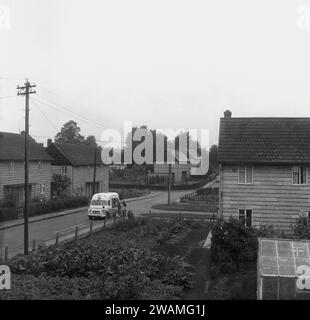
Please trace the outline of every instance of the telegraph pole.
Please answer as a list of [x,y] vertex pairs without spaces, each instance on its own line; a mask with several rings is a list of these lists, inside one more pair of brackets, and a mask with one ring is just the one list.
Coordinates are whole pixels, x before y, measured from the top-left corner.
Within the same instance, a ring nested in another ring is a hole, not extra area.
[[25,196],[24,203],[24,254],[27,256],[29,252],[28,247],[29,238],[28,221],[28,215],[29,185],[29,163],[28,154],[29,132],[29,95],[34,93],[35,95],[36,91],[32,89],[36,87],[33,83],[31,85],[27,79],[23,87],[17,86],[18,93],[16,94],[19,96],[25,96],[25,146],[24,144],[25,151],[24,155],[25,169],[24,193],[24,198]]
[[93,184],[93,196],[96,192],[96,177],[97,161],[97,149],[95,146],[94,159],[94,169]]

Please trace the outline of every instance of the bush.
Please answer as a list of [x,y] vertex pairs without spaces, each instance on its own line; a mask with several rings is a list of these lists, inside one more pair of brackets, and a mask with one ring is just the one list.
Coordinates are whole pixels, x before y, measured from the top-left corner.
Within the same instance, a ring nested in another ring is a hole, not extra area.
[[219,268],[225,269],[225,271],[230,270],[233,272],[239,269],[241,264],[250,264],[255,263],[257,259],[258,244],[257,237],[272,237],[275,233],[272,226],[261,226],[259,229],[246,227],[236,219],[230,217],[230,221],[219,221],[214,224],[212,229],[211,252],[212,261],[218,264]]
[[13,207],[4,208],[6,207],[2,208],[0,208],[0,222],[2,222],[17,219],[18,217],[17,209]]
[[296,224],[293,225],[292,228],[294,236],[299,239],[310,239],[310,228],[309,221],[308,217],[307,217],[302,216],[298,218]]
[[232,218],[228,221],[221,221],[215,224],[212,229],[212,236],[211,253],[212,261],[218,263],[234,263],[237,267],[241,261],[255,261],[256,257],[257,249],[257,243],[255,233],[252,228],[247,228],[237,220]]
[[32,202],[29,206],[29,216],[36,216],[41,214],[45,214],[49,213],[56,212],[67,209],[80,207],[88,205],[88,199],[85,197],[71,197],[73,198],[68,198],[49,200],[42,202]]

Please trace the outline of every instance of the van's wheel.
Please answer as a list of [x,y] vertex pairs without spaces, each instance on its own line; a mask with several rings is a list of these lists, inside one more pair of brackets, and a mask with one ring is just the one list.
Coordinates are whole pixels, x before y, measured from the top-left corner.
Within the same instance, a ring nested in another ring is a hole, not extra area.
[[89,220],[93,220],[93,218],[89,216]]

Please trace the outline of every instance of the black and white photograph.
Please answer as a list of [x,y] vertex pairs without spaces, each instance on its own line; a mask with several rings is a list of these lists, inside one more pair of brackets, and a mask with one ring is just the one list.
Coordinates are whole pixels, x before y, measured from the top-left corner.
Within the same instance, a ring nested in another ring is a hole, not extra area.
[[0,306],[9,300],[100,301],[102,317],[147,318],[186,317],[215,319],[211,306],[224,313],[226,301],[239,301],[238,311],[249,301],[310,300],[310,0],[63,0],[0,0]]

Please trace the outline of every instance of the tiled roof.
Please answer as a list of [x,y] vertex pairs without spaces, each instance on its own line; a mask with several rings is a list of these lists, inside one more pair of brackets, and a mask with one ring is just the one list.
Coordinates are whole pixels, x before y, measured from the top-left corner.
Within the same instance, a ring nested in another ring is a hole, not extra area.
[[[94,164],[95,156],[94,151],[95,151],[94,147],[83,145],[65,143],[63,144],[53,144],[49,146],[46,150],[53,158],[52,165],[61,165],[82,166],[93,166]],[[97,153],[96,157],[97,161],[97,165],[102,165],[103,163],[101,159],[101,154],[97,149]]]
[[[16,134],[12,133],[0,132],[0,161],[9,160],[17,160],[24,161],[24,144],[25,142],[23,134]],[[42,145],[38,144],[31,138],[29,138],[29,160],[38,161],[51,161],[52,159],[45,151]]]
[[310,118],[222,118],[220,124],[219,147],[219,152],[218,156],[219,162],[226,163],[310,163]]

